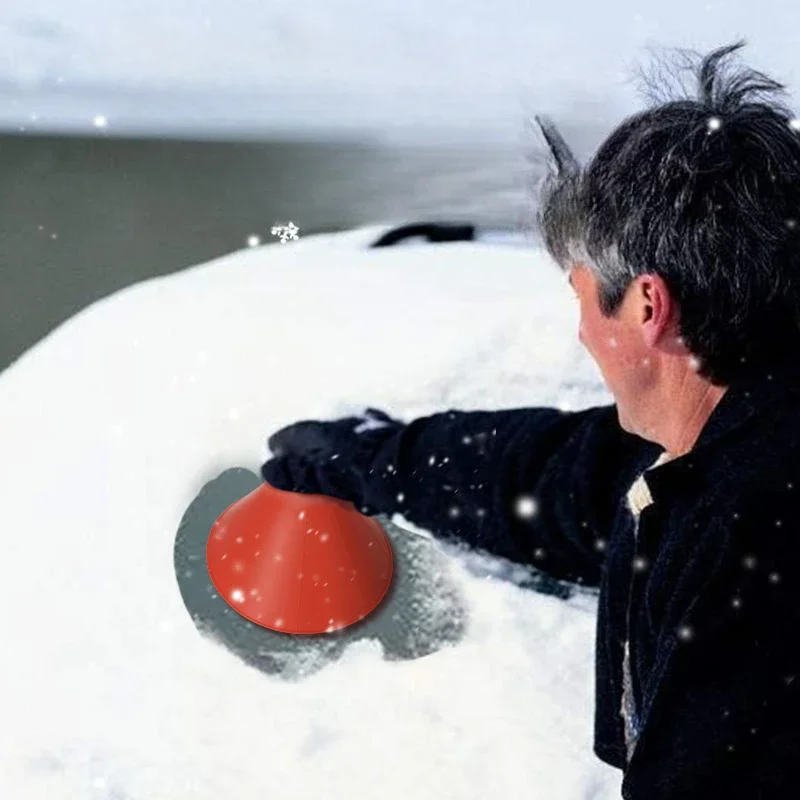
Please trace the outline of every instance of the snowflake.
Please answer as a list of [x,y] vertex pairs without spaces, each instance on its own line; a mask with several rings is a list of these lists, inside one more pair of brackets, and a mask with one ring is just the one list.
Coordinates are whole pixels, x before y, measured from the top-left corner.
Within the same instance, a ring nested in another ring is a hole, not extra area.
[[231,598],[234,602],[239,603],[244,602],[245,598],[245,594],[243,590],[239,588],[235,588],[231,593]]
[[261,241],[259,236],[253,234],[253,235],[248,236],[247,241],[247,245],[250,247],[255,247],[259,245]]
[[708,122],[707,127],[710,132],[716,131],[720,129],[722,124],[720,119],[717,117],[711,117]]
[[93,120],[93,125],[99,129],[103,129],[107,127],[108,123],[107,118],[103,115],[96,115]]
[[637,556],[633,562],[633,567],[637,572],[641,572],[647,569],[648,565],[648,561],[645,557],[641,556]]
[[396,499],[398,503],[403,503],[405,499],[405,496],[402,492],[398,494]]
[[742,562],[745,568],[750,569],[755,568],[757,562],[755,557],[752,555],[748,555],[744,557]]
[[691,355],[688,360],[689,365],[692,370],[696,372],[700,370],[702,362],[697,356]]
[[800,132],[800,118],[795,118],[791,120],[789,124],[791,129],[797,132]]
[[682,641],[686,642],[691,641],[694,637],[694,632],[693,628],[689,625],[682,625],[678,630],[678,636]]
[[299,228],[292,222],[290,222],[286,225],[276,225],[271,228],[271,235],[279,237],[282,244],[284,244],[289,240],[297,240],[298,238]]
[[529,519],[534,517],[538,510],[538,506],[534,497],[522,495],[517,498],[514,509],[517,516],[523,519]]

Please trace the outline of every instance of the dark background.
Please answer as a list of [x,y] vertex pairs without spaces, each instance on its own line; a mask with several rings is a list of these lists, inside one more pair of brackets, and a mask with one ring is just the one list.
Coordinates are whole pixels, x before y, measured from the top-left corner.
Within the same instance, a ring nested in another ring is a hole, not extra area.
[[[60,323],[95,300],[144,279],[167,274],[246,247],[249,236],[258,235],[264,245],[278,240],[270,234],[271,226],[293,221],[301,236],[379,222],[401,223],[423,219],[465,221],[503,230],[530,229],[537,178],[543,174],[542,143],[532,134],[513,144],[439,144],[424,146],[392,145],[375,140],[208,141],[167,138],[0,134],[0,372]],[[584,142],[601,137],[584,125],[562,126],[565,133]]]

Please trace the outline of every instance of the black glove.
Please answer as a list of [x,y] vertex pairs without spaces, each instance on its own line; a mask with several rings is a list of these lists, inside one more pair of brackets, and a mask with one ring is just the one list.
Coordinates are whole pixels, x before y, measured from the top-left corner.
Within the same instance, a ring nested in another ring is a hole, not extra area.
[[278,489],[303,493],[327,495],[352,502],[368,514],[371,510],[363,506],[363,490],[372,457],[380,444],[405,425],[378,409],[368,408],[364,414],[326,422],[310,420],[294,423],[279,430],[268,438],[268,446],[274,457],[262,464],[261,473],[266,482]]

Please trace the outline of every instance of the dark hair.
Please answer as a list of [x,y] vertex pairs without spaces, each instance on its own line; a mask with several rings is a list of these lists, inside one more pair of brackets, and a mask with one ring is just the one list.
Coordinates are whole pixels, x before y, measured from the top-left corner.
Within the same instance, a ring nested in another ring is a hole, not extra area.
[[782,93],[785,87],[764,75],[747,69],[727,75],[721,71],[723,59],[746,44],[741,41],[709,53],[696,69],[697,99],[673,99],[624,120],[607,138],[584,169],[553,145],[557,134],[542,127],[554,152],[557,170],[542,185],[536,222],[548,252],[565,270],[574,260],[583,262],[598,276],[600,309],[607,317],[616,313],[631,282],[640,274],[659,274],[678,304],[680,333],[688,350],[696,357],[698,372],[716,385],[725,386],[750,369],[763,368],[791,353],[800,343],[800,120],[770,96]]

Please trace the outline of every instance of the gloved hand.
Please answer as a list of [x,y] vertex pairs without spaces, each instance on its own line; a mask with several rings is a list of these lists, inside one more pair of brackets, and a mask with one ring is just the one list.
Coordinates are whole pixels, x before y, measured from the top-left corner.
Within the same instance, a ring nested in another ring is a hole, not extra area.
[[364,414],[331,421],[301,421],[282,428],[269,437],[268,446],[274,457],[262,464],[261,473],[266,482],[278,489],[313,494],[322,494],[349,501],[360,507],[363,503],[363,488],[372,455],[384,440],[405,424],[377,409],[367,408]]

